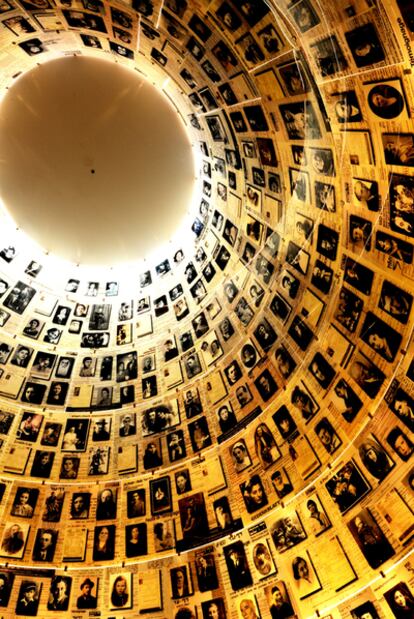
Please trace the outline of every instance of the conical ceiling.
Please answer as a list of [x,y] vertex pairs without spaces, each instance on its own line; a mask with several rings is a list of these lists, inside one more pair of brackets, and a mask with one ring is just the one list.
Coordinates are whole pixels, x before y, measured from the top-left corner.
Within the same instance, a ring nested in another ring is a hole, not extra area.
[[[412,617],[413,412],[412,321],[413,160],[411,41],[414,31],[409,6],[402,2],[337,2],[324,6],[315,2],[136,0],[130,5],[88,0],[55,3],[2,2],[1,194],[6,206],[1,219],[0,284],[1,452],[0,602],[4,616],[72,617],[100,611],[103,618],[145,615],[158,619],[330,617]],[[62,99],[66,114],[43,113],[35,144],[24,127],[53,101]],[[140,114],[121,108],[124,76]],[[87,218],[84,199],[97,210],[108,203],[109,215]],[[48,204],[56,197],[53,226],[42,205],[45,190]],[[86,131],[68,131],[71,113]],[[83,117],[79,110],[98,106],[102,112]],[[16,195],[26,215],[8,207]],[[133,204],[127,197],[142,191],[148,197]],[[156,197],[168,195],[159,202],[170,207],[164,215],[155,204]],[[97,241],[84,245],[87,230]],[[37,76],[50,74],[49,87]]]

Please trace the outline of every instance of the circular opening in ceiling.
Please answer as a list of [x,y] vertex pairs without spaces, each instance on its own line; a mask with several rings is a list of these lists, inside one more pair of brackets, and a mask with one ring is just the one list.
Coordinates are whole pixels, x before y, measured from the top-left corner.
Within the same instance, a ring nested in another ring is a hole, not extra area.
[[39,66],[20,77],[3,99],[0,110],[0,195],[6,208],[18,227],[46,250],[75,263],[108,265],[141,259],[176,235],[182,224],[193,200],[195,185],[194,157],[189,138],[179,115],[164,95],[137,73],[112,62],[93,58],[70,57],[54,60]]

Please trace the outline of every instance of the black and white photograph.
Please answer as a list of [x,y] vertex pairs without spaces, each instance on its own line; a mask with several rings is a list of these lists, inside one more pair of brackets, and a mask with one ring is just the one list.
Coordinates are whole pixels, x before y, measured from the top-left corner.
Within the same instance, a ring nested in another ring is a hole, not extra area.
[[378,525],[369,509],[363,509],[348,522],[348,527],[352,534],[359,548],[370,566],[375,569],[384,563],[395,554],[392,544],[389,542],[384,533]]
[[375,27],[373,23],[367,23],[358,27],[351,31],[345,32],[345,38],[352,54],[355,64],[358,68],[365,67],[385,60],[385,54],[381,44]]
[[244,545],[242,541],[237,541],[229,545],[223,547],[224,554],[231,585],[232,589],[235,591],[245,587],[251,586],[253,582],[251,571],[249,567]]
[[361,473],[354,462],[350,459],[344,466],[340,468],[332,478],[327,481],[325,485],[328,492],[342,514],[346,512],[357,503],[372,489]]
[[303,527],[299,517],[296,511],[292,510],[285,514],[271,525],[271,534],[276,550],[281,553],[298,544],[307,538],[307,535]]
[[36,616],[37,614],[39,603],[42,587],[42,583],[40,582],[25,580],[21,580],[20,587],[17,597],[17,601],[15,611],[16,615],[31,616]]

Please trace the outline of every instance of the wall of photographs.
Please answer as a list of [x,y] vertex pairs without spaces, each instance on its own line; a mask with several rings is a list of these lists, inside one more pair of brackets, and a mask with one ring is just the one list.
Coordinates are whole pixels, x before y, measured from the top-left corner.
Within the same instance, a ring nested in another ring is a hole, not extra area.
[[132,286],[115,270],[94,272],[68,263],[56,270],[56,258],[46,252],[29,253],[19,231],[2,214],[0,264],[0,616],[55,616],[148,617],[172,619],[327,617],[328,619],[414,617],[413,498],[414,368],[412,334],[414,206],[413,53],[414,25],[410,1],[337,0],[331,3],[277,0],[132,0],[132,4],[102,0],[0,0],[1,88],[6,90],[23,70],[67,54],[92,55],[138,68],[151,81],[161,85],[179,109],[203,162],[200,174],[203,195],[191,225],[192,250],[169,246],[159,264],[137,263]]

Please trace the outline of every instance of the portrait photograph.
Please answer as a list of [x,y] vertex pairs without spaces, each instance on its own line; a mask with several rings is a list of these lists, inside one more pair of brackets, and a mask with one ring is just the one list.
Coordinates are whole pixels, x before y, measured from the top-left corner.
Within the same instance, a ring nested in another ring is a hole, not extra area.
[[31,616],[36,616],[37,614],[39,603],[42,587],[42,583],[26,580],[22,580],[20,586],[17,598],[17,602],[15,610],[16,615]]
[[64,611],[68,610],[72,583],[72,578],[68,576],[63,576],[59,575],[53,577],[50,585],[49,596],[46,609],[54,611]]
[[351,333],[354,333],[358,324],[365,303],[355,294],[346,288],[344,287],[340,290],[339,295],[337,308],[335,311],[334,318]]
[[359,548],[370,566],[375,569],[384,563],[393,556],[395,552],[392,546],[375,520],[369,509],[363,509],[348,523],[348,527],[352,534]]
[[201,417],[196,420],[188,424],[188,429],[192,446],[193,452],[196,453],[200,451],[206,447],[211,446],[212,442],[209,429],[208,424],[206,417]]
[[61,448],[62,451],[85,451],[86,447],[90,424],[90,419],[82,418],[73,418],[66,421]]
[[345,37],[353,57],[355,64],[358,68],[364,67],[381,62],[385,60],[385,54],[381,44],[375,27],[373,23],[367,23],[365,24],[345,33]]
[[50,476],[54,461],[55,456],[55,452],[50,451],[36,450],[31,469],[30,474],[33,477],[48,479]]
[[409,439],[408,435],[403,432],[403,430],[396,426],[387,434],[386,439],[388,443],[398,457],[400,459],[405,462],[409,460],[414,452],[414,446],[413,442]]
[[15,576],[13,572],[8,570],[0,571],[0,607],[7,607],[9,602],[10,597],[13,586]]
[[283,440],[287,440],[297,433],[297,425],[290,412],[286,406],[282,405],[272,416],[272,418]]
[[256,619],[261,619],[262,616],[259,609],[255,593],[246,593],[239,596],[235,601],[235,605],[238,611],[238,619],[243,619],[247,616],[253,617]]
[[308,173],[294,168],[289,168],[290,188],[291,195],[296,199],[302,202],[305,202],[310,199],[310,190],[309,177]]
[[246,554],[245,548],[243,542],[239,541],[235,542],[223,547],[224,555],[232,589],[236,591],[242,588],[253,585],[253,581]]
[[253,513],[263,508],[268,504],[268,500],[261,478],[255,474],[240,485],[240,490],[247,509],[248,513]]
[[189,574],[187,565],[182,565],[179,567],[170,569],[171,588],[172,594],[172,599],[177,599],[189,596],[193,594],[193,590],[191,578],[191,571],[189,576]]
[[308,551],[301,554],[301,556],[297,556],[292,560],[291,567],[291,573],[293,577],[292,582],[297,594],[301,600],[306,598],[322,589],[317,573],[315,569],[310,555]]
[[377,317],[371,312],[367,312],[366,317],[361,329],[360,337],[369,347],[386,361],[390,363],[395,359],[400,347],[402,339],[402,335],[383,321]]
[[148,551],[147,548],[147,523],[137,523],[125,526],[125,551],[128,558],[146,555]]
[[22,332],[24,335],[33,339],[38,339],[39,336],[46,322],[40,320],[36,318],[33,318],[27,323]]
[[291,2],[288,6],[289,11],[299,29],[302,33],[306,32],[314,27],[320,23],[320,19],[313,6],[308,0],[300,0],[295,2]]
[[202,615],[203,619],[209,619],[215,616],[219,619],[226,619],[227,615],[226,615],[224,599],[222,598],[214,598],[210,600],[201,603]]
[[146,492],[144,488],[140,489],[134,489],[127,492],[127,514],[128,518],[134,518],[146,515]]
[[109,468],[110,452],[110,447],[105,445],[105,446],[94,447],[90,448],[89,452],[88,471],[88,475],[103,475],[107,473]]
[[157,515],[169,512],[172,510],[171,482],[169,475],[155,480],[150,480],[150,493],[151,511],[152,515]]
[[58,536],[58,531],[54,529],[45,528],[37,529],[36,538],[34,544],[32,555],[33,560],[39,562],[52,562],[54,557]]
[[413,299],[412,295],[387,280],[384,280],[380,294],[380,298],[378,303],[378,307],[392,317],[402,324],[407,324],[412,307]]
[[361,122],[363,118],[360,105],[356,94],[354,90],[349,90],[344,92],[332,93],[331,95],[336,101],[334,107],[336,118],[339,123],[348,123]]
[[109,601],[111,610],[129,609],[132,608],[133,602],[133,592],[132,588],[133,584],[133,576],[132,572],[123,572],[120,574],[109,574]]
[[256,571],[256,575],[259,579],[263,579],[275,574],[277,572],[277,568],[273,558],[268,539],[263,537],[261,540],[254,543],[251,548],[251,559]]
[[[32,404],[41,404],[43,401],[44,395],[46,391],[46,385],[34,382],[27,381],[22,391],[21,397],[21,401]],[[26,440],[31,440],[28,438],[24,439],[24,433],[22,433],[21,439]]]
[[275,584],[265,587],[264,590],[268,607],[272,618],[278,619],[287,618],[296,614],[290,598],[286,583],[283,581],[277,581]]
[[371,292],[374,275],[373,271],[349,257],[344,255],[344,261],[343,265],[344,271],[344,282],[356,289],[363,294],[368,296]]
[[195,553],[195,568],[198,586],[201,592],[210,591],[218,588],[218,578],[214,555],[214,552],[209,552],[208,549],[202,550]]
[[0,434],[3,434],[7,435],[12,425],[15,418],[14,414],[2,411],[0,411]]
[[86,519],[89,517],[89,513],[91,500],[91,493],[85,492],[75,492],[72,496],[70,511],[70,515],[71,519]]
[[330,454],[332,454],[342,445],[342,441],[339,437],[334,428],[330,422],[326,417],[322,417],[315,425],[314,430],[320,441],[325,450]]
[[310,101],[304,101],[295,103],[283,104],[279,106],[280,111],[286,130],[289,140],[317,139],[321,137],[321,132],[318,120],[313,106]]
[[350,459],[344,466],[340,468],[334,476],[326,482],[325,486],[329,494],[341,513],[342,514],[346,513],[349,509],[358,503],[372,488],[365,479],[354,462]]
[[307,538],[307,535],[303,527],[299,517],[296,511],[292,510],[283,515],[285,516],[279,519],[274,522],[271,528],[271,533],[273,541],[277,551],[281,553],[298,544]]
[[326,77],[342,71],[347,68],[348,64],[335,34],[315,43],[310,46],[318,69],[321,77]]
[[380,199],[378,187],[378,182],[366,179],[353,177],[352,181],[353,187],[353,196],[356,200],[356,204],[368,209],[370,211],[377,212],[380,208]]
[[76,479],[78,475],[78,472],[80,464],[80,457],[71,457],[67,456],[62,458],[61,468],[60,473],[60,479]]
[[384,597],[395,618],[398,619],[403,619],[404,617],[408,617],[412,614],[414,607],[414,596],[408,585],[404,582],[399,582],[399,583],[384,593]]
[[[0,553],[2,557],[19,559],[23,558],[28,537],[30,529],[30,525],[22,522],[6,521],[0,544]],[[1,583],[2,573],[0,573],[0,585]],[[0,599],[2,592],[0,588]],[[4,606],[3,605],[0,601],[0,606]]]
[[72,374],[73,368],[76,359],[72,357],[60,356],[58,362],[56,366],[55,373],[56,378],[70,378]]
[[95,527],[94,531],[93,552],[92,557],[94,561],[104,561],[113,560],[115,555],[115,533],[116,529],[115,525],[104,525]]
[[[35,442],[38,436],[44,419],[44,415],[27,412],[23,412],[21,420],[18,430],[16,432],[16,438],[26,441],[31,442]],[[27,394],[27,389],[29,388],[26,383],[26,389],[25,394]]]
[[398,77],[392,79],[382,80],[379,82],[365,82],[364,89],[371,112],[377,117],[387,120],[396,118],[407,119],[407,105],[405,92],[401,81]]
[[109,328],[110,319],[112,306],[109,302],[105,304],[93,305],[92,304],[88,328],[93,331],[106,330]]
[[180,521],[184,543],[187,548],[198,544],[209,534],[209,528],[204,495],[201,491],[178,500],[178,506],[180,514]]
[[391,220],[390,227],[394,231],[414,238],[414,216],[413,207],[414,185],[413,178],[408,176],[397,174],[391,174],[389,179],[390,183],[390,212]]
[[313,493],[306,498],[303,503],[302,511],[305,515],[306,519],[305,522],[306,526],[316,537],[328,530],[332,525],[330,520],[323,506],[317,493]]

